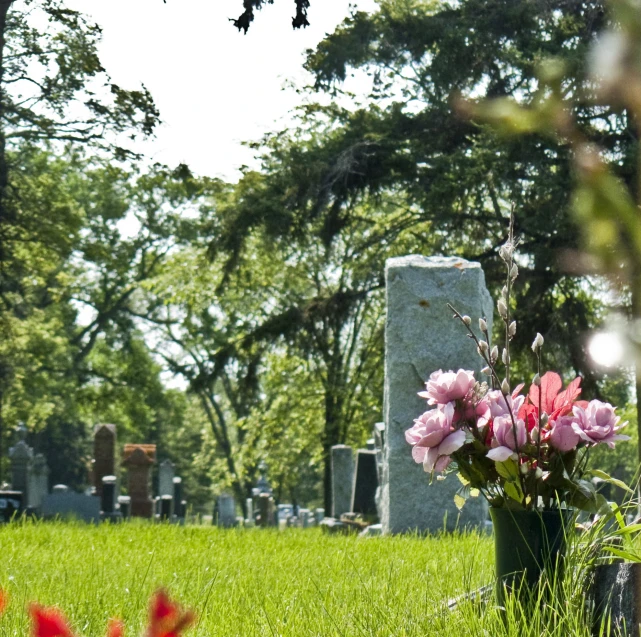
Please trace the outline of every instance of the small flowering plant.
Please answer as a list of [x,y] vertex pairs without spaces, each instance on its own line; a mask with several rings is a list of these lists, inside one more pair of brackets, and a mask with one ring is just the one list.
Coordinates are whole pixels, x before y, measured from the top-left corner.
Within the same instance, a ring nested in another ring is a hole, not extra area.
[[413,426],[405,432],[406,440],[412,447],[412,456],[429,474],[457,471],[463,485],[455,499],[460,509],[468,496],[483,495],[493,507],[529,510],[565,506],[596,512],[607,504],[588,478],[597,477],[629,490],[625,484],[600,471],[588,471],[586,467],[590,448],[602,444],[614,448],[615,442],[629,439],[619,433],[624,426],[612,405],[598,400],[581,401],[581,378],[577,377],[564,388],[561,377],[551,370],[541,376],[541,363],[544,338],[538,333],[531,346],[539,368],[526,394],[522,383],[512,388],[510,374],[510,343],[516,333],[517,324],[510,317],[510,300],[512,287],[518,275],[518,268],[514,260],[515,241],[511,222],[508,242],[498,251],[507,268],[507,278],[496,307],[505,327],[504,347],[501,353],[501,362],[505,373],[499,377],[499,347],[491,343],[487,320],[479,318],[480,337],[473,331],[471,318],[449,306],[474,342],[485,365],[482,372],[487,380],[479,381],[471,370],[434,371],[419,396],[426,399],[429,409],[415,420]]

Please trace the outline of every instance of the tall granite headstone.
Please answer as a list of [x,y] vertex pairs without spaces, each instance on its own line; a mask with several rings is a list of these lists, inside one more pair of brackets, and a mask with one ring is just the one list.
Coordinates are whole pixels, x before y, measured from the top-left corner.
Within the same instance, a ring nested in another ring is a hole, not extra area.
[[450,257],[426,257],[414,255],[387,260],[386,267],[386,290],[387,312],[385,333],[384,438],[382,482],[379,494],[379,512],[384,533],[399,533],[414,530],[431,532],[471,525],[482,527],[487,517],[487,504],[483,498],[470,498],[460,513],[452,500],[461,485],[455,474],[430,485],[421,465],[415,463],[404,433],[418,416],[428,409],[426,401],[417,395],[432,372],[463,369],[479,371],[483,365],[473,342],[468,338],[460,322],[453,319],[447,303],[473,318],[472,326],[476,328],[478,317],[485,317],[491,332],[493,302],[486,288],[484,274],[478,263]]
[[93,485],[97,496],[102,496],[103,477],[116,475],[116,425],[112,424],[98,424],[94,430],[94,452],[92,470]]
[[346,445],[336,445],[331,448],[331,478],[332,500],[332,517],[337,518],[351,510],[352,489],[354,470],[354,464],[352,448]]
[[153,502],[150,496],[150,470],[155,461],[156,445],[128,444],[124,446],[125,458],[122,465],[128,469],[128,493],[131,498],[130,509],[130,516],[151,518],[153,514]]

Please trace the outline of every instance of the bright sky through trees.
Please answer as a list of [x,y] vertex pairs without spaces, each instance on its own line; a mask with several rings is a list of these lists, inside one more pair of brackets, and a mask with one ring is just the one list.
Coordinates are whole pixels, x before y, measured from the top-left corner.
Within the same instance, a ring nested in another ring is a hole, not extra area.
[[[323,0],[312,6],[309,16],[311,25],[308,29],[293,31],[290,20],[295,8],[292,1],[280,0],[260,11],[247,35],[240,34],[227,19],[237,17],[242,7],[240,0],[167,0],[166,5],[160,0],[69,0],[68,5],[90,16],[103,28],[104,37],[101,49],[101,60],[115,83],[131,89],[143,82],[153,94],[165,124],[158,132],[157,139],[144,147],[152,160],[171,164],[185,162],[198,173],[234,179],[241,164],[252,164],[253,151],[241,146],[242,141],[258,139],[263,133],[287,123],[289,111],[302,100],[292,88],[284,88],[289,79],[303,85],[306,76],[301,67],[305,50],[315,45],[349,14],[350,0]],[[370,10],[375,7],[374,0],[358,0],[358,9]]]

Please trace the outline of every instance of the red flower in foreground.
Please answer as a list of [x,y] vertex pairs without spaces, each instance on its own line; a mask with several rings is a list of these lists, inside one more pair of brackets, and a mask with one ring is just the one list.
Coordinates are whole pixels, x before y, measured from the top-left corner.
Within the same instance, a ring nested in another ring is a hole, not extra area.
[[121,621],[111,619],[108,625],[107,637],[124,637],[124,625]]
[[7,606],[8,600],[8,594],[2,589],[0,589],[0,614],[1,616]]
[[30,608],[34,637],[73,637],[73,634],[61,612],[54,608],[45,608],[33,603]]
[[150,613],[147,637],[179,637],[181,633],[193,623],[194,619],[194,614],[189,611],[183,611],[179,605],[172,601],[164,590],[160,589],[155,593],[150,602]]

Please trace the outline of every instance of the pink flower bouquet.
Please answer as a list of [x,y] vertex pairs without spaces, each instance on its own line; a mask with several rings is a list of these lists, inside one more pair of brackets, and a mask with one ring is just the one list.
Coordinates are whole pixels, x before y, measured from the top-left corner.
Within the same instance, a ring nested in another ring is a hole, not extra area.
[[483,371],[486,380],[478,380],[470,370],[434,371],[426,383],[426,389],[418,395],[426,399],[429,409],[415,420],[413,426],[405,432],[406,440],[412,447],[412,457],[431,475],[456,470],[464,486],[456,497],[458,507],[462,505],[466,497],[482,494],[492,506],[531,510],[564,505],[595,512],[607,504],[588,478],[595,476],[627,489],[626,485],[600,471],[587,471],[586,466],[589,449],[601,443],[613,448],[616,442],[629,439],[619,433],[624,426],[612,405],[598,400],[581,401],[581,380],[578,376],[563,389],[562,378],[555,372],[541,373],[541,354],[545,339],[538,333],[532,345],[539,369],[526,394],[522,383],[513,388],[510,384],[510,342],[516,333],[516,323],[510,318],[510,292],[519,271],[513,259],[514,241],[510,230],[510,239],[499,252],[507,267],[507,281],[497,306],[505,328],[505,344],[501,358],[505,373],[502,380],[499,376],[499,348],[491,343],[486,319],[479,319],[479,337],[471,327],[472,320],[452,308],[455,317],[462,322],[485,364]]

